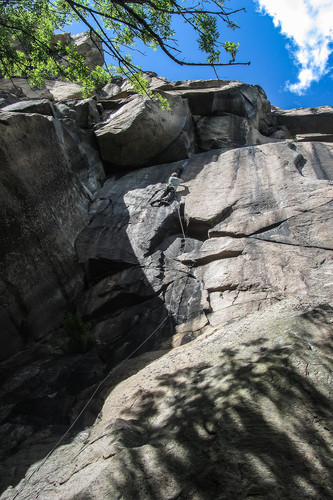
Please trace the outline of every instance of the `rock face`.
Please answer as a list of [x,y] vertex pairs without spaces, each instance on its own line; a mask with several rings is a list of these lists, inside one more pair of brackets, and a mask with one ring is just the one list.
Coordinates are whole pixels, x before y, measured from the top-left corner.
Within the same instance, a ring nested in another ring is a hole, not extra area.
[[[89,224],[81,233],[75,243],[79,261],[85,267],[87,278],[91,285],[81,305],[81,314],[97,325],[95,334],[100,343],[103,358],[108,362],[120,361],[135,347],[160,323],[161,319],[168,318],[163,327],[152,341],[151,345],[161,344],[161,340],[168,338],[175,325],[184,328],[184,332],[195,330],[208,323],[204,312],[209,310],[207,295],[202,288],[201,282],[196,278],[188,267],[174,259],[181,252],[197,248],[198,242],[189,238],[184,241],[181,232],[181,222],[178,204],[157,208],[150,203],[164,189],[160,179],[166,180],[175,166],[171,164],[158,167],[141,169],[125,176],[117,182],[110,178],[96,194],[96,213]],[[196,329],[192,320],[198,323]],[[190,317],[191,323],[185,325]]]
[[101,41],[97,39],[98,40],[93,40],[90,36],[88,31],[86,32],[77,34],[72,37],[70,43],[72,43],[81,55],[84,56],[86,63],[90,69],[94,69],[97,66],[104,66],[104,54]]
[[[96,133],[104,162],[111,167],[135,167],[151,164],[157,164],[170,162],[185,158],[196,152],[224,147],[232,147],[273,141],[261,134],[270,135],[280,126],[272,125],[270,114],[270,105],[263,90],[259,87],[246,85],[240,82],[220,82],[216,81],[200,82],[178,82],[168,83],[153,77],[150,79],[152,91],[157,91],[169,102],[170,110],[163,110],[154,99],[131,97],[128,86],[121,82],[109,85],[101,92],[110,97],[113,104],[117,100],[127,98],[107,114],[106,120],[96,126]],[[102,103],[106,109],[110,109],[110,101],[103,99]]]
[[194,146],[194,131],[191,114],[186,103],[180,96],[166,96],[170,105],[170,110],[163,110],[158,101],[148,98],[134,97],[117,111],[111,114],[107,121],[97,128],[96,133],[101,154],[104,161],[112,165],[129,167],[140,166],[150,163],[168,161],[175,161],[181,158],[186,158],[195,151]]
[[97,153],[89,143],[89,137],[71,120],[66,121],[50,116],[53,111],[49,100],[21,101],[3,108],[0,117],[1,181],[1,277],[1,339],[2,343],[1,358],[5,358],[26,343],[43,336],[57,325],[70,300],[74,300],[83,278],[81,269],[77,263],[74,248],[75,239],[88,220],[88,204],[92,198],[92,190],[99,186],[104,177],[103,168]]
[[324,107],[302,109],[282,110],[276,110],[274,116],[278,124],[287,127],[291,134],[299,139],[318,140],[332,142],[333,129],[332,118],[332,106],[322,106]]
[[[3,166],[2,172],[4,253],[2,275],[3,296],[10,299],[6,312],[3,345],[9,346],[2,367],[0,430],[3,446],[0,474],[3,500],[132,498],[157,499],[332,498],[332,396],[333,249],[332,230],[333,196],[332,145],[328,139],[333,118],[332,109],[324,108],[325,120],[312,123],[323,110],[308,112],[302,129],[301,111],[272,110],[261,87],[235,82],[168,82],[149,73],[151,89],[160,89],[172,108],[164,112],[149,99],[134,96],[126,81],[112,82],[94,99],[49,103],[43,101],[10,103],[0,112]],[[58,349],[66,343],[60,317],[72,299],[85,324],[90,323],[95,343],[89,352],[64,354]],[[155,203],[164,194],[168,177],[176,170],[184,180],[170,204]],[[98,153],[93,132],[110,177],[100,186]],[[295,141],[295,134],[325,134],[326,141]],[[27,326],[27,338],[35,340],[35,347],[20,351]],[[23,148],[14,147],[13,133]],[[39,136],[38,149],[30,138]],[[71,424],[70,432],[58,443]]]
[[18,101],[18,98],[14,95],[4,91],[0,91],[0,108],[2,108],[10,104],[13,104]]

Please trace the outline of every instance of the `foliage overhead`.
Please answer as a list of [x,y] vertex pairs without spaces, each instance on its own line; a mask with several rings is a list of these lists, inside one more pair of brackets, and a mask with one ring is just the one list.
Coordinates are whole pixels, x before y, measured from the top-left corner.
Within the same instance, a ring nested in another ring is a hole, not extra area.
[[[33,86],[42,86],[46,78],[61,77],[83,84],[85,93],[89,94],[95,87],[104,84],[111,76],[120,75],[130,77],[142,86],[142,80],[138,76],[138,68],[127,53],[140,40],[144,45],[155,49],[160,48],[171,60],[180,65],[216,66],[242,64],[235,61],[238,48],[238,44],[229,41],[221,42],[218,21],[222,20],[232,31],[239,26],[229,17],[243,9],[233,11],[224,7],[224,0],[51,0],[0,0],[0,69],[4,77],[27,76]],[[114,64],[92,70],[88,68],[82,55],[78,53],[74,45],[62,46],[61,42],[55,45],[52,41],[53,33],[61,31],[74,22],[84,22],[98,48],[102,42],[105,54],[111,57]],[[196,33],[199,49],[206,55],[205,62],[187,61],[182,58],[173,26],[176,19],[182,19],[187,26]],[[223,54],[229,59],[223,62]]]

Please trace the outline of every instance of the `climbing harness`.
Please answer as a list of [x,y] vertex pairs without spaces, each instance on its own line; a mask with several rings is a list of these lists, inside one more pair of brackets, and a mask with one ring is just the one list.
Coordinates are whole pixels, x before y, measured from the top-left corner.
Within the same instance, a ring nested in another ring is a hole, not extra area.
[[[57,448],[73,428],[79,419],[85,411],[101,387],[111,375],[123,365],[127,361],[144,345],[150,340],[157,331],[165,322],[169,318],[170,314],[169,312],[168,314],[164,319],[146,339],[137,347],[123,360],[106,375],[98,385],[82,409],[72,423],[65,432],[48,453],[44,459],[39,466],[35,469],[33,471],[27,479],[23,481],[23,486],[27,485],[35,473],[39,471]],[[13,496],[12,500],[15,500],[22,490],[22,488]]]
[[[187,165],[190,160],[192,155],[190,153],[189,158],[185,159],[182,165],[178,170],[177,168],[178,174],[176,173],[171,174],[167,187],[164,191],[164,193],[160,199],[155,200],[151,201],[160,191],[163,191],[163,189],[158,189],[152,196],[148,201],[150,202],[151,206],[165,205],[169,205],[173,200],[175,197],[177,200],[176,191],[176,190],[179,184],[178,185],[177,181],[175,186],[170,180],[173,176],[180,177],[181,175],[184,171]],[[164,198],[171,194],[172,192],[173,194],[172,199],[162,199]]]

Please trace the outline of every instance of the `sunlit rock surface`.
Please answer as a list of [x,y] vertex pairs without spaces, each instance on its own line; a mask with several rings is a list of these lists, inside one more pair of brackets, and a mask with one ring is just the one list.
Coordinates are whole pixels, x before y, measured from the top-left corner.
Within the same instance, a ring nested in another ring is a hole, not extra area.
[[[19,100],[1,93],[7,107],[0,112],[2,166],[1,173],[3,226],[1,282],[4,309],[0,429],[1,443],[1,499],[162,499],[231,499],[332,498],[332,309],[333,267],[332,263],[333,147],[329,139],[333,108],[285,111],[271,107],[262,88],[237,82],[200,81],[170,82],[148,73],[151,88],[161,90],[172,106],[169,117],[148,98],[135,97],[127,81],[112,81],[92,99],[56,102]],[[62,324],[65,311],[78,311],[86,325],[89,321],[95,342],[93,348],[84,354],[66,352],[66,336]],[[170,205],[151,204],[163,195],[169,175],[176,170],[184,180]],[[100,153],[109,176],[103,186]],[[74,424],[61,443],[57,441]]]

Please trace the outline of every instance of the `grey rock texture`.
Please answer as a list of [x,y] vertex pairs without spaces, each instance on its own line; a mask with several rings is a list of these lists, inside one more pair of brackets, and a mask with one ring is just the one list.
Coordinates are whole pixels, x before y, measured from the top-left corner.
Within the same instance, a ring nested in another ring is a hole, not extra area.
[[0,108],[2,108],[8,105],[13,104],[18,101],[18,98],[14,95],[8,92],[1,90],[0,93]]
[[188,155],[194,152],[194,135],[191,115],[186,102],[181,97],[164,95],[170,103],[170,110],[163,110],[158,101],[150,98],[134,97],[126,104],[109,116],[108,120],[97,127],[96,135],[103,160],[112,165],[123,167],[141,166],[146,164],[168,162],[188,157]]
[[53,112],[50,100],[46,99],[40,99],[36,100],[23,100],[7,105],[1,109],[3,111],[25,113],[35,113],[39,114],[52,116]]
[[[253,235],[303,213],[330,202],[332,193],[332,184],[320,181],[332,179],[332,146],[324,144],[307,145],[287,142],[242,148],[220,153],[207,153],[204,160],[197,156],[190,160],[184,173],[184,181],[191,180],[190,191],[186,197],[186,216],[189,233],[205,238],[209,236],[236,236]],[[205,185],[210,186],[210,196],[206,199],[202,192]],[[189,169],[192,164],[193,174]],[[206,166],[202,168],[203,161]]]
[[188,100],[191,111],[193,115],[208,116],[222,116],[227,113],[248,119],[250,124],[261,131],[265,130],[269,121],[270,113],[271,109],[265,93],[259,86],[248,85],[238,81],[206,81],[206,85],[202,85],[198,80],[195,85],[187,82],[176,84],[175,89],[170,91],[171,94],[180,95]]
[[228,114],[223,116],[206,116],[199,119],[196,124],[196,130],[199,140],[199,145],[202,150],[208,151],[212,149],[216,149],[226,147],[233,147],[245,145],[246,139],[245,120],[237,115]]
[[[3,446],[0,470],[1,500],[122,498],[199,500],[232,499],[331,498],[333,494],[332,464],[332,393],[333,251],[332,228],[333,184],[333,145],[326,141],[305,141],[305,134],[330,134],[331,115],[325,108],[325,127],[319,128],[316,110],[306,114],[304,130],[297,111],[272,110],[263,89],[238,82],[199,81],[169,82],[149,73],[151,88],[160,88],[172,104],[169,116],[147,99],[134,96],[127,81],[112,81],[95,100],[54,102],[52,116],[34,113],[20,101],[21,111],[0,112],[1,138],[6,140],[2,181],[4,252],[1,295],[10,300],[1,324],[8,325],[2,342],[8,350],[0,366],[3,382],[1,388],[0,435]],[[62,352],[67,338],[61,324],[64,308],[75,297],[75,308],[92,330],[95,346],[85,354]],[[170,173],[177,171],[184,180],[170,204],[151,204],[163,195]],[[98,152],[93,127],[109,177],[100,188]],[[297,129],[283,117],[297,115]],[[23,350],[24,334],[35,342]],[[32,146],[31,137],[39,137],[40,147]]]
[[292,135],[313,133],[328,134],[332,135],[333,133],[332,115],[333,107],[331,106],[324,106],[316,108],[305,108],[286,110],[275,109],[274,113],[274,117],[279,125],[286,126]]
[[[142,169],[124,176],[116,182],[111,177],[96,194],[96,204],[100,208],[76,240],[76,249],[79,261],[84,266],[88,280],[92,285],[81,305],[81,313],[96,325],[95,334],[101,346],[103,357],[108,363],[120,360],[143,340],[159,324],[160,320],[170,316],[164,327],[150,344],[157,345],[170,336],[171,327],[185,324],[189,318],[196,319],[200,325],[207,324],[205,313],[209,308],[206,295],[200,283],[187,267],[176,261],[174,257],[185,247],[189,250],[196,246],[197,242],[190,240],[182,241],[179,206],[175,201],[168,206],[155,208],[150,203],[163,186],[162,179],[166,181],[175,166],[174,164]],[[126,343],[127,351],[123,348]]]
[[97,66],[103,66],[104,62],[104,53],[101,41],[98,39],[94,40],[89,36],[89,31],[82,33],[80,33],[71,37],[71,42],[76,48],[81,55],[84,56],[86,63],[90,69],[94,69]]
[[10,93],[18,98],[31,99],[53,99],[53,96],[50,91],[46,88],[38,89],[34,89],[30,87],[27,80],[23,78],[19,78],[15,77],[10,80],[2,78],[0,78],[0,91],[3,92]]
[[45,85],[42,89],[31,88],[27,80],[23,78],[15,78],[8,80],[0,78],[0,92],[4,91],[25,99],[44,99],[55,100],[78,99],[82,99],[82,89],[80,85],[75,83],[58,80],[46,80]]
[[102,157],[111,170],[170,162],[189,157],[196,152],[226,147],[232,147],[278,141],[280,137],[269,137],[279,127],[271,121],[270,104],[263,90],[258,86],[245,85],[241,82],[207,81],[185,82],[167,82],[154,76],[147,75],[151,92],[158,92],[169,101],[171,112],[162,110],[157,100],[132,96],[132,92],[126,81],[108,84],[102,91],[100,101],[107,113],[105,120],[96,126],[96,132]]
[[[2,319],[1,338],[3,345],[0,358],[5,358],[27,343],[44,336],[59,324],[71,296],[74,298],[80,288],[83,277],[74,252],[74,240],[88,220],[88,204],[92,197],[92,188],[97,189],[105,175],[96,150],[90,140],[73,122],[65,124],[49,115],[28,112],[24,113],[16,111],[2,111],[0,115],[1,185],[1,315]],[[34,101],[29,104],[20,102],[11,106],[22,105],[21,109],[49,112],[52,108],[44,102]]]
[[[21,500],[37,496],[50,499],[101,498],[160,498],[164,500],[178,496],[182,499],[240,498],[251,495],[271,499],[294,497],[313,497],[330,498],[332,491],[330,463],[332,443],[328,423],[331,417],[330,388],[329,383],[332,364],[326,357],[332,315],[328,309],[318,307],[314,309],[305,304],[303,313],[292,300],[289,305],[277,303],[265,312],[257,312],[223,329],[169,352],[160,352],[157,360],[150,355],[143,356],[122,367],[107,383],[104,390],[105,401],[102,412],[94,425],[76,433],[68,444],[58,447],[45,463],[36,464],[29,469],[29,478],[14,489],[8,489],[1,498],[11,500],[16,493]],[[48,452],[53,443],[48,434],[40,432],[33,440],[28,438],[30,460],[23,454],[17,453],[5,464],[26,466]]]

